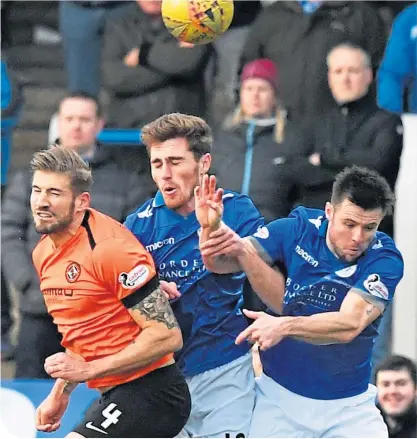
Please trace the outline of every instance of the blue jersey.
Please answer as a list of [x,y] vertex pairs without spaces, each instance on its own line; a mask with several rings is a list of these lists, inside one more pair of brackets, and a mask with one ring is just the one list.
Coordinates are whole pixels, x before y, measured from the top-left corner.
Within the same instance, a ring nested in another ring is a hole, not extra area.
[[[243,301],[243,286],[246,278],[243,273],[220,275],[209,272],[205,269],[199,249],[199,225],[194,212],[185,217],[166,207],[162,196],[159,191],[155,198],[148,201],[135,212],[128,217],[125,224],[153,256],[160,279],[175,282],[181,294],[180,298],[170,302],[183,334],[183,347],[176,355],[177,364],[185,376],[192,376],[228,363],[245,354],[249,349],[248,343],[241,346],[235,345],[235,338],[247,326],[247,322],[240,309]],[[242,237],[253,234],[264,222],[259,212],[248,197],[226,190],[223,197],[224,207],[223,221]]]
[[[337,312],[350,288],[360,289],[366,300],[383,309],[392,300],[395,289],[403,274],[403,260],[392,239],[383,233],[377,232],[367,251],[354,263],[344,262],[331,253],[326,243],[326,234],[328,223],[322,210],[299,207],[287,218],[274,221],[259,230],[254,237],[272,261],[279,261],[285,265],[287,272],[287,279],[283,307],[283,315],[292,316],[306,316],[326,312]],[[283,339],[280,343],[261,354],[264,373],[292,392],[313,399],[337,399],[357,395],[367,390],[371,371],[371,354],[380,319],[379,317],[351,342],[345,344],[315,345],[289,338]]]

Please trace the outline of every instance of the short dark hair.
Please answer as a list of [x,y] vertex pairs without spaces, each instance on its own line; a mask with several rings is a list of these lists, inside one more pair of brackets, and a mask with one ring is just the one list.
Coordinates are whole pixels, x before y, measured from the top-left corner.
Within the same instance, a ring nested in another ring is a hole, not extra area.
[[97,96],[94,95],[87,92],[81,91],[74,91],[76,92],[71,92],[66,94],[61,100],[59,104],[59,108],[60,108],[63,102],[69,99],[75,98],[87,100],[93,101],[96,107],[96,116],[99,118],[103,117],[103,108]]
[[385,178],[375,171],[362,167],[352,166],[346,168],[336,176],[333,186],[331,198],[331,204],[336,205],[342,203],[346,198],[351,202],[367,211],[380,208],[383,210],[384,214],[391,214],[395,200],[394,194]]
[[212,141],[212,132],[210,126],[201,118],[195,116],[178,113],[172,113],[164,115],[144,126],[141,131],[142,141],[146,146],[148,153],[153,144],[157,143],[161,143],[167,140],[175,138],[184,138],[188,141],[190,150],[193,154],[196,160],[198,160],[207,153],[211,153]]
[[76,196],[84,192],[90,192],[93,180],[91,170],[88,165],[81,157],[78,153],[71,149],[60,146],[54,146],[51,148],[46,150],[42,150],[35,153],[30,163],[32,172],[43,171],[69,175],[71,182],[71,188]]
[[375,381],[376,381],[378,373],[382,371],[396,371],[406,369],[409,373],[413,381],[415,386],[417,387],[417,367],[414,361],[404,356],[396,355],[389,356],[378,365],[375,370]]

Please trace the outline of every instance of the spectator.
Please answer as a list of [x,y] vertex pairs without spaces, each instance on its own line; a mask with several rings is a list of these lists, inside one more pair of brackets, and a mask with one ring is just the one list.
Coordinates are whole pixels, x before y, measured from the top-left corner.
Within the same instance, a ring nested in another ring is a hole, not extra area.
[[222,129],[217,130],[214,137],[213,171],[216,175],[221,186],[240,193],[250,196],[257,208],[268,222],[279,217],[285,216],[290,212],[284,189],[278,185],[278,168],[274,163],[283,162],[282,152],[279,144],[283,139],[286,120],[286,112],[279,104],[277,99],[278,87],[278,80],[276,67],[272,61],[267,59],[259,59],[248,63],[242,71],[241,80],[239,105],[233,114],[227,119]]
[[[414,113],[417,113],[417,3],[409,6],[402,12],[397,17],[394,21],[391,34],[389,38],[384,57],[379,70],[377,78],[378,92],[378,103],[380,107],[393,112],[401,113],[406,111]],[[403,107],[406,102],[406,108]]]
[[242,65],[257,58],[265,57],[273,60],[280,70],[280,88],[283,105],[288,109],[290,118],[310,117],[329,109],[334,105],[326,80],[325,57],[331,48],[345,41],[352,41],[364,47],[370,56],[373,67],[377,67],[382,57],[385,45],[385,36],[384,23],[372,7],[364,2],[330,1],[301,1],[278,1],[263,9],[253,25],[246,42],[241,61]]
[[216,53],[215,78],[215,84],[213,96],[209,96],[212,100],[212,118],[214,123],[218,124],[224,122],[224,116],[228,114],[234,107],[236,99],[235,93],[238,86],[236,82],[239,65],[239,61],[244,44],[251,25],[263,7],[259,0],[253,1],[247,0],[234,2],[234,13],[232,22],[228,30],[213,41],[213,45]]
[[[372,81],[372,73],[369,56],[363,49],[350,43],[344,43],[331,50],[327,56],[328,72],[328,83],[337,107],[321,114],[307,123],[291,136],[287,136],[285,149],[293,154],[291,160],[285,164],[285,173],[297,188],[298,194],[298,204],[316,208],[323,206],[330,195],[334,176],[345,167],[352,165],[364,166],[376,170],[387,179],[390,185],[394,190],[398,173],[402,148],[402,125],[400,117],[378,108],[373,95],[369,91]],[[379,229],[393,236],[393,220],[391,215],[386,221],[384,220]]]
[[[7,61],[4,59],[1,60],[1,199],[3,200],[4,192],[6,188],[12,149],[12,132],[18,121],[23,101],[23,92],[21,84],[17,79],[8,69]],[[11,311],[11,306],[10,293],[1,266],[1,360],[6,361],[11,360],[14,356],[14,350],[10,338],[10,332],[13,322]]]
[[[54,324],[47,313],[39,285],[39,280],[31,262],[31,253],[40,238],[32,223],[29,202],[31,191],[31,174],[28,168],[16,173],[10,183],[6,192],[2,212],[2,230],[3,260],[6,279],[13,284],[21,294],[20,307],[22,318],[16,354],[16,378],[47,378],[43,365],[45,358],[62,349],[60,345],[60,337]],[[91,191],[92,206],[120,221],[151,195],[135,173],[122,172],[109,151],[97,145],[95,139],[104,124],[99,103],[95,98],[84,93],[75,93],[68,96],[61,101],[58,114],[58,122],[60,135],[59,144],[77,151],[89,162],[93,173],[94,183]]]
[[128,7],[131,1],[81,1],[61,0],[59,6],[59,24],[63,44],[68,87],[69,92],[83,91],[95,96],[99,94],[101,82],[101,70],[100,66],[102,45],[102,36],[105,23],[109,18],[120,16]]
[[146,123],[166,113],[179,111],[200,116],[205,110],[205,100],[203,82],[204,70],[210,51],[207,45],[191,47],[186,43],[181,43],[170,34],[163,23],[161,13],[161,2],[156,0],[137,0],[126,12],[124,16],[110,21],[106,27],[105,36],[103,70],[104,85],[110,94],[109,125],[121,128],[140,128]]
[[395,355],[387,358],[377,366],[375,377],[378,393],[378,405],[388,428],[389,438],[417,438],[417,406],[416,402],[417,392],[417,379],[416,364],[411,360],[403,356]]

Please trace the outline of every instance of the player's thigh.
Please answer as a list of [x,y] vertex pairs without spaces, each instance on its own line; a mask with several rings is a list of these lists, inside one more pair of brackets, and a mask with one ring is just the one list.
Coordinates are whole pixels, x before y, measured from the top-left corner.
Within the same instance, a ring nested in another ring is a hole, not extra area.
[[186,432],[191,436],[208,437],[248,437],[250,422],[255,400],[255,381],[251,353],[247,354],[227,364],[201,374],[190,379],[190,389],[192,397],[192,410],[190,419],[185,428]]
[[257,385],[256,394],[255,407],[252,416],[252,420],[249,433],[249,438],[269,438],[305,438],[314,437],[314,432],[301,424],[296,420],[306,418],[295,409],[293,414],[284,409],[286,402],[270,397],[263,392],[261,388]]
[[376,406],[370,403],[366,406],[362,405],[355,407],[347,407],[339,417],[334,420],[335,425],[325,432],[321,437],[324,438],[382,438],[380,439],[388,438],[388,431],[380,413]]
[[133,437],[137,438],[146,437],[174,437],[184,426],[189,416],[191,404],[188,388],[185,381],[178,371],[175,365],[159,369],[133,381],[117,386],[106,393],[87,410],[84,420],[73,431],[85,437]]

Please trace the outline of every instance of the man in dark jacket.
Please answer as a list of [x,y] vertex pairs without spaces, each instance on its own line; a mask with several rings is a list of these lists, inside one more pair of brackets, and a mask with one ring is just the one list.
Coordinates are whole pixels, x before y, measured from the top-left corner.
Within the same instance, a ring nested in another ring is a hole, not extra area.
[[395,355],[387,357],[376,369],[375,380],[378,392],[378,406],[382,414],[387,425],[390,438],[417,438],[417,372],[416,365],[411,359],[401,356]]
[[[364,166],[375,170],[385,177],[394,190],[399,168],[403,137],[403,129],[400,117],[378,108],[375,99],[368,91],[372,81],[372,73],[369,56],[360,47],[347,43],[338,46],[331,50],[327,57],[328,69],[328,81],[336,105],[334,109],[322,113],[286,138],[286,150],[293,155],[290,161],[283,165],[283,170],[299,191],[298,203],[309,207],[322,208],[330,196],[334,176],[344,168],[351,165]],[[393,236],[393,220],[391,216],[380,225],[380,230]]]
[[177,40],[167,30],[162,20],[160,1],[137,0],[123,16],[108,22],[105,33],[103,69],[103,84],[110,94],[109,125],[121,128],[138,128],[164,114],[175,111],[202,116],[205,110],[203,75],[210,50],[208,45],[203,45],[192,47]]
[[298,120],[305,116],[309,117],[331,108],[334,104],[327,85],[325,58],[331,48],[345,41],[352,41],[363,46],[369,54],[374,69],[378,66],[384,52],[386,36],[384,24],[373,7],[361,1],[300,1],[277,1],[263,10],[253,25],[245,44],[241,62],[241,65],[258,58],[266,57],[275,62],[280,72],[280,86],[283,105],[289,112],[289,116]]
[[[5,194],[2,212],[2,253],[4,272],[8,281],[13,284],[20,293],[20,309],[22,318],[16,356],[16,378],[48,378],[43,366],[45,358],[61,350],[59,333],[46,310],[43,297],[39,287],[39,279],[32,265],[31,254],[40,237],[33,226],[29,202],[31,193],[31,175],[29,169],[23,169],[15,174],[9,184]],[[94,182],[91,192],[93,207],[120,221],[124,220],[128,214],[135,210],[138,204],[143,203],[150,195],[150,189],[141,182],[137,174],[133,172],[122,172],[109,151],[97,145],[95,138],[104,125],[100,107],[95,98],[84,93],[75,93],[63,99],[59,107],[58,118],[60,137],[59,143],[80,153],[91,164]]]

